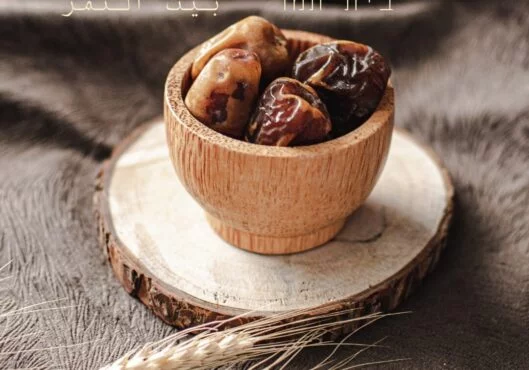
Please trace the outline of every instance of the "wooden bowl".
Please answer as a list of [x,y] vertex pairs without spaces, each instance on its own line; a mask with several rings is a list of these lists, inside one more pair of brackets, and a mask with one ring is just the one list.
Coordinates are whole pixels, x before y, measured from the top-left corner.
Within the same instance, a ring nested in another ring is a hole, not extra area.
[[[384,166],[392,137],[394,114],[394,92],[390,83],[377,110],[361,127],[346,135],[324,143],[301,147],[274,147],[252,144],[237,140],[216,132],[195,119],[184,104],[184,97],[191,83],[190,67],[198,50],[198,46],[182,57],[171,70],[166,81],[164,107],[167,139],[171,160],[180,180],[187,190],[205,211],[210,225],[224,240],[233,245],[251,251],[264,254],[286,254],[304,251],[323,244],[333,238],[342,228],[346,220],[366,199],[372,190]],[[296,31],[284,31],[289,41],[289,49],[293,59],[302,51],[316,44],[333,40],[328,37],[312,33]]]

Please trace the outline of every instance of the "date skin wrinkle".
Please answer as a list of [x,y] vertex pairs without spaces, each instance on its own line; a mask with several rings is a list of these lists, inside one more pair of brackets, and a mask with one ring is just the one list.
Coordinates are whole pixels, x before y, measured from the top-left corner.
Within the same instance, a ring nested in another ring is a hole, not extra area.
[[[113,275],[98,242],[92,207],[94,180],[102,160],[108,157],[112,148],[138,126],[162,113],[163,84],[170,68],[184,52],[247,15],[259,13],[282,28],[303,29],[371,45],[391,63],[397,96],[396,124],[435,148],[453,176],[457,192],[454,224],[438,267],[400,308],[414,313],[382,321],[355,336],[355,342],[372,342],[387,336],[386,348],[371,349],[360,356],[359,362],[411,357],[404,367],[414,369],[485,369],[489,368],[522,369],[529,363],[527,319],[529,315],[528,257],[529,149],[529,82],[528,5],[521,1],[393,1],[394,12],[369,11],[369,7],[344,13],[344,2],[337,2],[336,10],[326,0],[323,11],[284,13],[281,1],[224,1],[217,17],[191,17],[155,10],[144,0],[141,11],[128,14],[84,12],[67,17],[59,16],[69,9],[67,2],[29,0],[4,2],[0,10],[0,266],[12,260],[5,272],[12,279],[0,282],[2,308],[11,309],[62,298],[56,305],[70,308],[9,317],[0,323],[0,353],[30,350],[17,355],[0,355],[0,368],[37,368],[92,369],[102,366],[135,347],[174,332],[123,290]],[[324,358],[329,352],[310,350],[290,365],[294,369],[304,369]],[[338,355],[351,355],[346,347]],[[70,348],[41,350],[62,345]]]

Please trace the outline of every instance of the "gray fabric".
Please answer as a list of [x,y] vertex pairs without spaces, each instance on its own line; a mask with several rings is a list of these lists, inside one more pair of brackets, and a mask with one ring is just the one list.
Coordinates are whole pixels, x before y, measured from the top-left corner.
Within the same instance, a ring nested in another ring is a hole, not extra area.
[[[161,112],[164,79],[170,67],[183,52],[234,21],[250,13],[259,13],[285,27],[304,29],[372,44],[392,61],[397,95],[397,125],[409,129],[414,136],[432,145],[445,162],[455,180],[457,195],[456,217],[447,248],[437,269],[400,309],[414,311],[409,315],[383,320],[356,337],[355,341],[373,341],[387,335],[386,348],[367,351],[357,362],[411,357],[409,362],[392,365],[397,368],[520,369],[529,367],[529,164],[529,24],[525,2],[473,2],[393,1],[396,11],[387,13],[367,9],[347,14],[339,8],[293,16],[282,12],[282,1],[221,1],[222,9],[217,18],[181,16],[164,12],[157,1],[143,1],[143,11],[119,16],[108,14],[83,14],[65,18],[58,15],[69,8],[67,1],[8,1],[0,1],[0,262],[14,261],[2,276],[12,275],[11,279],[0,282],[2,311],[54,299],[65,299],[42,307],[74,307],[0,318],[0,367],[89,369],[102,365],[145,341],[157,339],[173,331],[127,295],[114,278],[98,244],[92,209],[93,182],[99,164],[130,131]],[[325,351],[306,351],[292,368],[304,368],[321,358]],[[69,348],[42,350],[36,349],[90,342]],[[10,356],[3,353],[22,350],[31,350]],[[352,349],[343,349],[338,354],[346,357]],[[8,338],[32,333],[36,335],[12,339]]]

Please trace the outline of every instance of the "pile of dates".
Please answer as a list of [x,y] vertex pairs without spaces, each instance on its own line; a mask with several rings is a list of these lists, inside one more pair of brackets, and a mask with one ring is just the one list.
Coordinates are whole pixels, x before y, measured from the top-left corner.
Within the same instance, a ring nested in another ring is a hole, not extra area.
[[287,41],[280,29],[263,18],[251,16],[236,23],[204,43],[191,67],[192,84],[185,98],[185,105],[195,117],[210,128],[231,137],[262,145],[281,146],[295,146],[315,144],[349,133],[365,122],[377,108],[385,91],[391,71],[381,55],[368,46],[350,41],[336,41],[316,45],[301,53],[293,64],[287,48]]

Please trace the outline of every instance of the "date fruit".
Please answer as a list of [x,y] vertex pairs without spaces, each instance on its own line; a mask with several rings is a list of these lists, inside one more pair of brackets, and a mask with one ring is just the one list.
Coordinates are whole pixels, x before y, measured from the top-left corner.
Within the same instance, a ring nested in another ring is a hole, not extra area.
[[252,143],[275,146],[294,146],[315,144],[327,140],[332,128],[330,118],[326,108],[314,90],[310,87],[290,78],[278,78],[267,87],[259,101],[256,111],[250,122],[245,136],[245,140]]
[[247,124],[257,99],[261,74],[261,67],[258,56],[250,51],[239,49],[226,49],[214,56],[203,69],[191,86],[185,99],[186,106],[197,119],[214,130],[232,137],[242,139]]
[[270,82],[275,78],[288,71],[290,64],[290,60],[287,45],[287,41],[280,29],[273,24],[263,18],[255,16],[250,16],[234,24],[204,43],[200,49],[192,66],[192,79],[196,78],[209,60],[220,51],[229,48],[245,49],[254,52],[259,56],[262,68],[263,78],[265,82]]
[[343,135],[355,129],[367,120],[376,109],[382,98],[391,74],[390,68],[385,62],[383,57],[369,46],[349,41],[336,41],[328,43],[317,45],[300,54],[293,67],[293,77],[298,80],[313,87],[327,107],[332,120],[334,137]]

